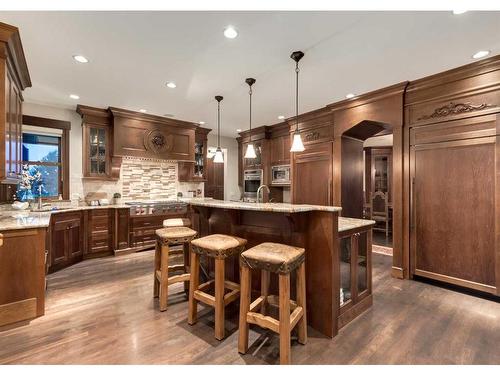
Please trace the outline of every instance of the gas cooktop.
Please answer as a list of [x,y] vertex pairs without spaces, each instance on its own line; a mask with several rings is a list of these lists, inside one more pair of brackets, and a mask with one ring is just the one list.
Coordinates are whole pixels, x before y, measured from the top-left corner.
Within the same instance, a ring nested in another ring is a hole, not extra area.
[[181,214],[187,212],[187,203],[181,201],[171,200],[159,201],[147,200],[142,201],[133,201],[125,202],[125,204],[131,206],[130,211],[130,216],[147,215],[164,215],[168,214],[177,213]]

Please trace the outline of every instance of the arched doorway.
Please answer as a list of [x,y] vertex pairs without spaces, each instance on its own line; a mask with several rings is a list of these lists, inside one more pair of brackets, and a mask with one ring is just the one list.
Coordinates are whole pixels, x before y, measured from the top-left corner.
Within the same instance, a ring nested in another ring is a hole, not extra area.
[[[362,175],[363,171],[362,150],[364,140],[382,132],[393,132],[392,179],[392,221],[393,243],[392,275],[399,278],[408,277],[409,241],[409,226],[403,223],[408,214],[408,208],[404,204],[404,195],[407,188],[405,181],[408,171],[404,166],[408,161],[404,159],[405,151],[405,141],[403,129],[404,97],[407,81],[393,86],[363,95],[355,99],[343,101],[330,107],[334,117],[334,153],[333,169],[334,193],[334,205],[338,205],[343,207],[342,215],[354,214],[358,216],[364,201]],[[352,179],[353,183],[358,188],[351,188],[346,183],[349,174],[356,174],[358,179]]]

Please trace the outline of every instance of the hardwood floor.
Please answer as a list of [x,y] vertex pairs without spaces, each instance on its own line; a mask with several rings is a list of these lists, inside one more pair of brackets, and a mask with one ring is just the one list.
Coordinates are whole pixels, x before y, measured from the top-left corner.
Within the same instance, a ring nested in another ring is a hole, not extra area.
[[[214,316],[211,309],[200,309],[200,321],[194,326],[187,325],[187,303],[180,284],[171,289],[180,293],[170,297],[168,310],[161,314],[158,309],[158,300],[153,300],[153,251],[118,257],[88,260],[49,276],[46,315],[27,324],[0,330],[0,363],[19,364],[224,364],[279,364],[279,341],[276,335],[251,326],[248,355],[240,356],[237,349],[237,308],[226,315],[227,338],[220,342],[213,337]],[[391,258],[374,253],[374,307],[347,326],[332,341],[309,329],[309,340],[305,346],[292,342],[292,364],[500,364],[500,303],[416,281],[394,279],[390,277]]]

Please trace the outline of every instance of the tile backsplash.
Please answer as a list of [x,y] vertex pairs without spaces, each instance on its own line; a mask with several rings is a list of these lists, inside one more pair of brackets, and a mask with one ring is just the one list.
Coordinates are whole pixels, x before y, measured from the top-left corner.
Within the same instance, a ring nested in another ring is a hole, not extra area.
[[123,159],[121,170],[122,188],[122,194],[123,198],[128,200],[151,199],[171,199],[176,198],[177,190],[176,191],[177,177],[177,163],[158,161],[148,161],[137,159]]
[[120,179],[117,181],[110,181],[100,182],[89,180],[83,180],[83,197],[90,192],[106,192],[110,200],[115,192],[121,193],[124,200],[144,200],[167,199],[175,199],[178,192],[182,192],[185,197],[188,191],[201,189],[203,195],[204,183],[182,183],[178,182],[178,166],[176,162],[172,162],[161,160],[142,159],[132,158],[123,158],[120,174]]

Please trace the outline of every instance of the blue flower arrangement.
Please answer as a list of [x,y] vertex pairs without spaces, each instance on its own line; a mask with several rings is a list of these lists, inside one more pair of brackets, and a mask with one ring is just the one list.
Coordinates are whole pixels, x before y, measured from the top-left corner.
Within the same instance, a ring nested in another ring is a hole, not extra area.
[[47,192],[44,189],[42,174],[36,165],[30,166],[27,164],[23,164],[21,174],[21,180],[18,185],[17,194],[18,198],[22,201],[26,201],[33,200],[35,196],[42,195]]

